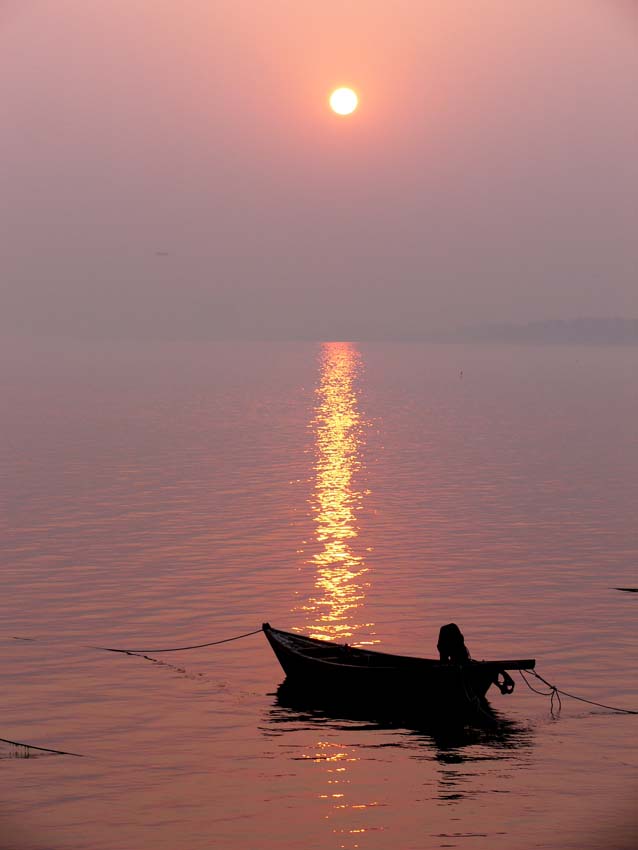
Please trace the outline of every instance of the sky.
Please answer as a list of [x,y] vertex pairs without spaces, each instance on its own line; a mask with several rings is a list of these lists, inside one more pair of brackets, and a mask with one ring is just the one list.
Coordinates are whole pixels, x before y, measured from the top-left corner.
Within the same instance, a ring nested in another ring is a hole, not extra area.
[[[17,335],[111,338],[295,338],[326,339],[413,338],[478,323],[638,315],[638,0],[162,0],[0,0],[0,300],[0,331]],[[339,84],[353,87],[361,97],[358,111],[344,118],[329,111],[328,96]]]

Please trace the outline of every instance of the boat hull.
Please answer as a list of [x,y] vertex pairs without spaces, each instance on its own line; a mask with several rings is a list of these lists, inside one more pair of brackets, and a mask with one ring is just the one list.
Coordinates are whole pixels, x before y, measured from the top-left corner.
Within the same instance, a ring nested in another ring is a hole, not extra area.
[[534,666],[534,660],[487,662],[469,662],[465,664],[451,664],[432,659],[424,659],[386,654],[313,639],[274,629],[268,624],[263,625],[264,632],[286,676],[287,685],[334,700],[351,703],[355,701],[379,707],[400,706],[417,713],[443,713],[482,709],[486,703],[485,698],[488,690],[501,672],[507,669],[528,669]]

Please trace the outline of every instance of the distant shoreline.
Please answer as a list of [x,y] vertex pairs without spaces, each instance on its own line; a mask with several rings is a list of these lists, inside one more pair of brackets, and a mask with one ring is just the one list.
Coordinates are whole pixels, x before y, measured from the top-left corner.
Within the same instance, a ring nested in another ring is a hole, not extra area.
[[225,334],[207,333],[198,328],[184,329],[182,333],[171,333],[157,329],[153,332],[135,333],[132,328],[119,327],[109,334],[103,327],[99,334],[86,327],[83,333],[49,329],[47,333],[41,333],[39,328],[16,330],[3,336],[3,344],[28,340],[43,344],[61,342],[83,342],[97,345],[113,343],[124,344],[164,343],[189,344],[243,342],[284,343],[340,341],[376,343],[470,344],[485,345],[495,344],[510,345],[581,345],[603,347],[630,347],[638,345],[638,319],[588,319],[534,321],[525,324],[507,323],[491,323],[471,325],[443,331],[425,330],[397,335],[380,328],[367,332],[359,328],[349,328],[345,322],[338,327],[329,327],[310,330],[303,327],[295,328],[263,329],[258,333],[247,329],[233,334],[230,328]]
[[615,318],[603,319],[585,318],[570,320],[554,320],[536,321],[523,324],[505,323],[496,323],[472,326],[460,329],[457,334],[450,335],[456,341],[487,343],[494,342],[522,343],[607,345],[638,345],[638,319],[625,319]]

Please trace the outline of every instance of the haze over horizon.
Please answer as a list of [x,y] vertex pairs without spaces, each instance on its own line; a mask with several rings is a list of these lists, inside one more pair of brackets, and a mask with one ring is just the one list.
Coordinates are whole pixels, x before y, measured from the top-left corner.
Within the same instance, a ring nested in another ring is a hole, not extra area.
[[[4,105],[0,138],[2,285],[1,327],[4,334],[109,338],[415,338],[477,324],[530,323],[551,319],[638,317],[638,156],[638,7],[630,2],[465,0],[326,1],[320,4],[281,0],[268,4],[247,0],[191,0],[186,4],[115,0],[101,6],[81,0],[10,0],[0,7],[0,96]],[[327,95],[338,85],[351,85],[361,97],[359,110],[341,118],[328,110]]]

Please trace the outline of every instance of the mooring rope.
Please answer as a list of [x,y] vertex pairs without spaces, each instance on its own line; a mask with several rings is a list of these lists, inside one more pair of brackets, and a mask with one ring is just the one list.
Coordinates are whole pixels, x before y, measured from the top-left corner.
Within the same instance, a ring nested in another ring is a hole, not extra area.
[[[184,646],[168,648],[144,649],[136,649],[118,648],[90,645],[81,645],[85,648],[132,655],[148,653],[157,653],[183,651],[197,649],[227,643],[260,633],[263,629],[259,629],[228,638],[195,645]],[[13,640],[33,642],[41,642],[44,640],[40,638],[13,636]]]
[[585,698],[565,691],[550,683],[534,670],[529,669],[524,672],[532,675],[546,685],[550,690],[546,692],[534,688],[527,679],[523,671],[519,670],[521,676],[529,689],[538,694],[550,697],[550,709],[553,715],[554,705],[554,700],[558,700],[558,712],[562,709],[561,695],[575,700],[623,714],[638,715],[638,711],[612,706],[591,700]]
[[74,757],[84,757],[82,754],[43,747],[10,740],[2,738],[0,738],[0,742],[6,743],[16,747],[21,747],[27,749],[32,749],[56,754],[73,756]]
[[234,641],[260,633],[263,630],[260,628],[253,631],[241,634],[233,637],[195,645],[170,648],[146,649],[131,649],[115,648],[99,646],[92,646],[89,648],[100,650],[132,655],[138,654],[171,652],[191,650],[217,645]]
[[[539,695],[550,697],[550,712],[554,718],[554,702],[556,698],[558,702],[558,712],[560,713],[562,706],[560,695],[556,687],[548,685],[551,691],[545,692],[537,689],[532,686],[525,676],[522,670],[518,670],[528,688]],[[534,671],[528,670],[531,674]],[[538,675],[537,678],[541,678]]]

